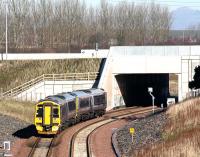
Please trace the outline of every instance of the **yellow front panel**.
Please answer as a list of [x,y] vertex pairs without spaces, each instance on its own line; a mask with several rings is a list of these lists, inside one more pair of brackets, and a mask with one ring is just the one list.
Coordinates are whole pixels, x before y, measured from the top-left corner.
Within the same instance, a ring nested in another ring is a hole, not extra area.
[[44,121],[44,125],[50,125],[51,121],[51,107],[49,106],[45,106],[44,112],[45,110],[44,115],[45,113]]

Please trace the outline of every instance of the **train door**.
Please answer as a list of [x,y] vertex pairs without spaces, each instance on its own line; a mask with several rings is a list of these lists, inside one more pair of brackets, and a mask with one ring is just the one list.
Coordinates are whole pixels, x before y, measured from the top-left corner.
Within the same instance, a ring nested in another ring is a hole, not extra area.
[[50,125],[51,123],[51,106],[44,106],[44,125]]

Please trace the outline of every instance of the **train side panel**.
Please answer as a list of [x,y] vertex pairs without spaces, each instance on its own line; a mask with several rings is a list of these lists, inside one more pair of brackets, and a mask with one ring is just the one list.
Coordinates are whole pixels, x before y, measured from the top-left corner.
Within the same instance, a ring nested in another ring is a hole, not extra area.
[[94,95],[93,98],[93,109],[96,116],[101,116],[106,113],[105,112],[107,105],[106,94],[104,93],[99,95]]

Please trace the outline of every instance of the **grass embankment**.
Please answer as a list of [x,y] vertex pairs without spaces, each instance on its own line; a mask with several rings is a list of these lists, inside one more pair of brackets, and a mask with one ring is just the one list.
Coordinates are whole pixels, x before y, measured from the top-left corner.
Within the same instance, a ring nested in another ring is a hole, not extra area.
[[30,102],[23,102],[12,100],[0,100],[0,113],[4,115],[7,115],[12,117],[17,118],[24,121],[31,123],[33,123],[35,106],[34,107],[34,103]]
[[200,155],[200,98],[196,98],[194,99],[188,100],[176,105],[170,107],[167,111],[168,120],[164,130],[163,135],[164,140],[162,143],[158,143],[152,146],[142,150],[138,153],[137,157],[199,157]]
[[64,60],[57,60],[29,61],[7,61],[9,62],[1,61],[0,64],[0,88],[3,88],[3,91],[6,91],[33,79],[43,74],[51,74],[56,73],[54,74],[65,73],[75,73],[94,72],[98,72],[101,60],[102,59],[68,59]]

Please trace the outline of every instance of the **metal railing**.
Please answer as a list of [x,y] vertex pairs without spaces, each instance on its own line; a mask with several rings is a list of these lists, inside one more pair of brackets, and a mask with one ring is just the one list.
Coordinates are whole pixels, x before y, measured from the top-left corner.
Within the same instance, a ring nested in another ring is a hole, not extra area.
[[11,97],[16,96],[32,87],[33,86],[41,82],[48,81],[62,81],[79,80],[94,80],[98,79],[99,75],[99,73],[97,72],[89,72],[87,73],[73,73],[55,74],[44,74],[29,81],[21,85],[9,90],[5,92],[0,95],[2,97]]
[[186,99],[188,99],[200,96],[200,89],[195,89],[197,90],[193,90],[187,93],[186,95]]

